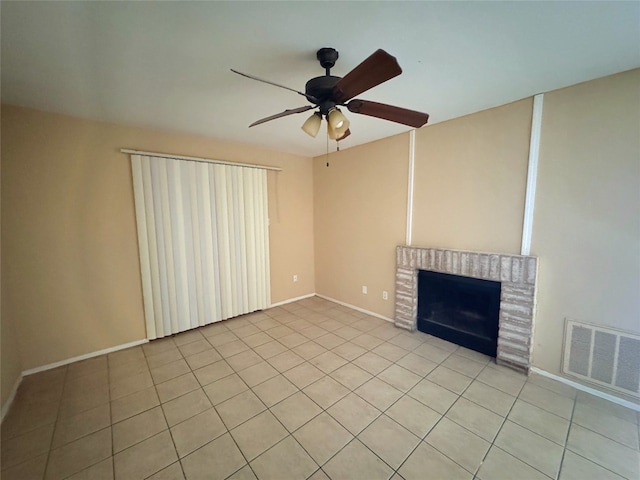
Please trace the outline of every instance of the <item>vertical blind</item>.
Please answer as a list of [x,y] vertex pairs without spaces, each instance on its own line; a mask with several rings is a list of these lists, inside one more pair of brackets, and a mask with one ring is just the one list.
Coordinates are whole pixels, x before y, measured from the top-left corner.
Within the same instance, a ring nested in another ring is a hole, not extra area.
[[131,155],[147,338],[154,339],[268,307],[270,301],[267,184],[266,171],[261,169],[140,155]]

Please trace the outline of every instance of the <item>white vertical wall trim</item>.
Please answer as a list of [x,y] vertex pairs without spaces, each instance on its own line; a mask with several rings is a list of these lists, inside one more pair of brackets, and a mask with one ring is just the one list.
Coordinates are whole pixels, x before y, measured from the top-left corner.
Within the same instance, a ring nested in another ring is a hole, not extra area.
[[413,207],[414,177],[415,155],[415,130],[411,130],[409,133],[409,160],[408,183],[407,209],[406,230],[406,234],[405,245],[410,246],[412,242],[412,229]]
[[270,302],[269,269],[267,173],[264,169],[242,167],[133,154],[132,166],[147,338],[154,339],[268,307]]
[[530,255],[533,225],[538,163],[541,133],[544,94],[539,94],[534,96],[531,131],[526,191],[522,238],[521,255]]

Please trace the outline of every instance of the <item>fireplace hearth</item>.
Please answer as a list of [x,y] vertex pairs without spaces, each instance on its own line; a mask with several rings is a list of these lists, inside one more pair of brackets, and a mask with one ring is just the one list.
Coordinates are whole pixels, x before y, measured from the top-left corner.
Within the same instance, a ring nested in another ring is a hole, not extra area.
[[422,247],[398,246],[396,253],[396,286],[394,322],[396,326],[413,331],[418,328],[418,272],[422,270],[496,282],[500,283],[500,302],[499,307],[497,349],[495,353],[496,362],[528,373],[531,366],[538,257],[441,249]]

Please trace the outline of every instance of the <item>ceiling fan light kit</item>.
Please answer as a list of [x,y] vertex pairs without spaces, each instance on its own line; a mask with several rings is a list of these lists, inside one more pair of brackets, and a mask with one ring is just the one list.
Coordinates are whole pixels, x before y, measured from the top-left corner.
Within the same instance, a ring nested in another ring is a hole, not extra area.
[[427,123],[429,116],[428,114],[395,106],[352,98],[402,73],[401,69],[395,57],[380,49],[375,52],[343,77],[331,76],[330,71],[340,55],[334,48],[326,47],[317,51],[316,56],[321,65],[325,70],[325,75],[313,78],[306,83],[304,93],[276,83],[233,70],[233,72],[248,78],[292,91],[305,97],[313,105],[286,110],[282,112],[259,120],[251,124],[250,127],[279,118],[317,108],[319,109],[305,121],[301,128],[308,135],[316,138],[323,116],[326,120],[329,139],[341,140],[350,135],[350,122],[337,106],[346,106],[350,112],[379,118],[417,128]]

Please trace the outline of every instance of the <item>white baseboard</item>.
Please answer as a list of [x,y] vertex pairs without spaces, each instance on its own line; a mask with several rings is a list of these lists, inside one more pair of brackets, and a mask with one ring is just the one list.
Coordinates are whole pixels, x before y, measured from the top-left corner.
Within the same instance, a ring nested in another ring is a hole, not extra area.
[[547,377],[582,391],[631,409],[638,411],[640,411],[640,405],[590,387],[557,375],[547,372],[536,367],[531,367],[530,371],[539,375]]
[[22,372],[22,376],[26,376],[55,368],[79,361],[95,357],[125,349],[148,343],[149,339],[145,339],[136,341],[89,353],[74,357],[54,363],[30,369]]
[[317,295],[314,293],[310,293],[312,294],[309,294],[289,299],[275,303],[270,304],[269,308],[277,307],[283,305],[305,299],[310,298]]
[[384,316],[353,305],[345,302],[340,301],[336,299],[316,293],[315,295],[326,300],[336,303],[366,314],[372,316],[394,323],[393,319]]
[[0,416],[0,423],[3,421],[11,406],[14,400],[23,377],[23,374],[20,374],[15,383],[7,400],[1,409]]

